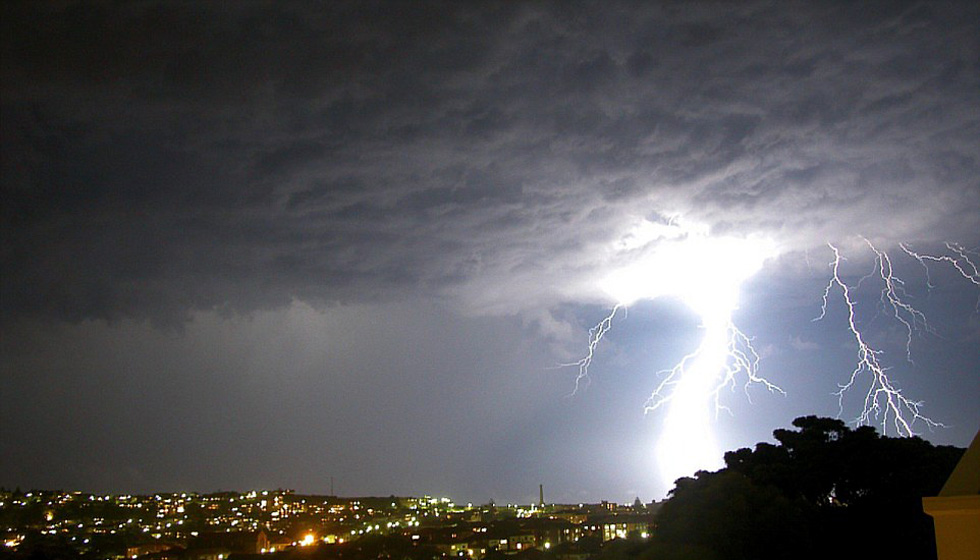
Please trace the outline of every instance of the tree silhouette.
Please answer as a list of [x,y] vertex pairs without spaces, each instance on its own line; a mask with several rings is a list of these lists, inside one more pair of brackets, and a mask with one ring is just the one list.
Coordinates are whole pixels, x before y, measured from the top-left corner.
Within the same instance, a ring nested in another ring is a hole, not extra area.
[[936,495],[964,451],[958,448],[933,445],[917,437],[905,438],[882,437],[870,426],[851,429],[839,420],[810,416],[794,419],[795,430],[776,429],[773,436],[779,444],[758,443],[754,450],[742,449],[725,454],[726,468],[716,472],[697,472],[693,478],[680,478],[662,510],[649,558],[773,559],[778,558],[865,558],[869,557],[936,558],[932,520],[921,511],[921,496]]

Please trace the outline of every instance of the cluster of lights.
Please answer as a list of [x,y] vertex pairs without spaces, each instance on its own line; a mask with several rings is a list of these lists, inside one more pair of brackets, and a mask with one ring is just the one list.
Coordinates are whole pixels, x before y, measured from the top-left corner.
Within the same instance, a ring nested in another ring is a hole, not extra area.
[[[144,514],[118,520],[119,526],[128,527],[126,534],[137,532],[144,537],[143,544],[162,543],[199,536],[198,531],[175,532],[184,519],[172,520],[171,515],[195,516],[193,523],[207,523],[212,517],[225,519],[218,529],[227,532],[252,531],[262,528],[270,535],[276,532],[267,519],[273,518],[270,514],[263,523],[256,525],[249,518],[260,512],[260,502],[265,501],[267,507],[308,506],[323,514],[331,513],[342,515],[346,512],[356,510],[361,519],[358,527],[351,529],[350,533],[321,535],[311,531],[292,541],[283,540],[284,529],[278,529],[279,540],[266,545],[259,551],[265,554],[281,552],[290,548],[307,548],[321,543],[329,545],[342,544],[364,535],[400,533],[417,542],[425,536],[424,532],[412,533],[421,526],[421,517],[439,517],[442,526],[453,521],[452,512],[469,512],[473,505],[459,506],[447,498],[410,499],[403,502],[401,512],[398,503],[391,502],[392,509],[353,501],[341,506],[303,499],[290,500],[282,495],[253,492],[241,495],[171,496],[157,494],[149,497],[112,497],[72,495],[67,499],[62,495],[44,495],[21,498],[4,497],[4,505],[22,501],[26,504],[47,504],[38,514],[47,524],[64,517],[57,506],[74,501],[107,501],[120,508],[132,508]],[[90,550],[90,533],[109,533],[109,528],[115,527],[116,520],[94,517],[84,522],[61,520],[43,530],[44,534],[66,536],[71,542]],[[542,542],[529,535],[518,535],[509,540],[509,550],[520,550],[532,547],[552,548],[551,541]],[[461,541],[452,543],[450,553],[463,557],[476,557],[485,553],[485,549]],[[526,506],[509,505],[513,514],[521,511],[521,517],[530,517],[533,512],[544,519],[543,510],[536,505]],[[488,531],[487,525],[478,525],[465,532],[472,538],[479,538]],[[9,535],[4,542],[6,548],[16,548],[24,536]],[[491,546],[508,546],[508,539],[496,541],[490,538]],[[563,534],[563,541],[579,536],[578,531],[573,535],[566,530]],[[104,523],[108,526],[104,530],[94,530]],[[227,516],[232,511],[245,517]],[[165,516],[158,515],[161,510],[167,511]],[[145,517],[153,521],[144,523]]]

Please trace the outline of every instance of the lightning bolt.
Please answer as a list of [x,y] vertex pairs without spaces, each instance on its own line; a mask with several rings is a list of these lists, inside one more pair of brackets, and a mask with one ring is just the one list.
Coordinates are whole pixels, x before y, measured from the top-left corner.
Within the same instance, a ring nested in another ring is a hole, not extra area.
[[[887,429],[888,417],[892,418],[895,430],[901,435],[914,435],[913,425],[918,419],[930,426],[938,426],[938,423],[920,414],[921,403],[907,399],[892,381],[879,359],[881,351],[874,348],[867,342],[856,318],[856,306],[851,287],[841,279],[840,265],[843,259],[836,245],[828,244],[834,255],[831,265],[831,278],[824,290],[821,313],[814,321],[822,320],[825,316],[830,294],[835,287],[839,289],[848,313],[848,328],[858,347],[858,360],[847,381],[840,385],[835,394],[838,398],[839,415],[843,415],[845,393],[849,392],[863,375],[869,375],[871,380],[864,398],[863,409],[856,421],[860,424],[869,424],[872,417],[877,418],[881,417],[883,430]],[[892,302],[901,299],[894,290],[896,284],[892,281],[891,268],[881,264],[881,253],[868,243],[877,255],[878,271],[884,280],[883,301]],[[896,312],[899,319],[911,332],[912,325]],[[898,306],[897,310],[904,310],[906,306]]]
[[906,332],[906,359],[909,363],[913,363],[911,349],[913,334],[918,331],[920,324],[922,329],[931,334],[937,334],[928,323],[924,314],[905,301],[906,296],[905,283],[895,275],[891,260],[886,252],[878,250],[868,239],[862,239],[875,255],[876,270],[872,273],[882,280],[879,303],[881,309],[890,311],[895,320],[902,324]]
[[[749,338],[732,322],[730,309],[722,308],[713,313],[702,313],[701,327],[703,336],[698,348],[686,356],[675,367],[658,373],[664,377],[643,406],[646,414],[666,407],[662,435],[656,446],[656,450],[664,483],[669,486],[678,478],[715,464],[720,459],[708,413],[708,403],[713,403],[716,420],[720,412],[729,410],[722,403],[723,390],[727,388],[733,390],[740,384],[750,401],[749,386],[762,385],[772,393],[786,394],[781,388],[758,374],[759,355]],[[627,307],[618,303],[607,316],[589,330],[589,344],[587,354],[581,359],[566,365],[579,367],[575,390],[579,388],[582,381],[588,381],[588,369],[594,357],[596,347],[612,326],[612,322],[618,311]]]
[[[699,315],[704,336],[698,348],[672,368],[658,373],[663,378],[643,407],[648,414],[675,400],[678,389],[689,386],[685,380],[698,372],[697,377],[711,381],[703,385],[701,394],[714,402],[716,415],[727,408],[721,403],[722,389],[737,387],[739,377],[744,376],[743,388],[747,395],[749,386],[762,385],[771,392],[784,393],[778,386],[758,375],[759,354],[752,345],[752,340],[733,323],[732,314],[736,310],[740,284],[761,266],[766,252],[743,241],[727,239],[718,241],[697,237],[670,246],[655,255],[650,262],[633,269],[622,270],[607,279],[607,286],[612,293],[623,297],[602,320],[589,329],[587,351],[581,359],[560,366],[578,368],[573,394],[590,381],[588,369],[594,360],[597,347],[612,327],[614,318],[621,309],[627,311],[627,302],[669,295],[677,296]],[[718,274],[716,268],[724,269],[727,274]]]
[[[692,364],[708,355],[718,354],[719,348],[723,357],[714,373],[721,373],[718,381],[706,394],[712,397],[716,412],[729,411],[720,401],[723,388],[736,388],[739,374],[744,374],[743,390],[750,401],[749,386],[761,385],[771,392],[785,394],[781,388],[758,374],[759,355],[752,344],[752,339],[743,333],[729,317],[722,322],[704,321],[701,326],[705,333],[702,342],[695,351],[687,355],[673,368],[658,373],[663,379],[644,405],[644,413],[653,412],[665,405],[673,399],[673,388],[681,384],[686,372],[692,368]],[[561,367],[578,367],[573,395],[590,380],[588,370],[594,358],[598,344],[611,328],[613,319],[621,308],[626,313],[627,306],[618,303],[611,310],[609,314],[589,330],[589,340],[586,354],[578,361],[560,364]]]
[[[912,250],[906,244],[900,244],[901,249],[911,257],[919,262],[925,270],[927,285],[930,289],[936,287],[932,284],[930,269],[926,261],[950,264],[963,278],[980,287],[980,271],[972,259],[980,257],[980,253],[968,250],[957,244],[947,242],[945,246],[952,255],[936,255],[920,254]],[[975,308],[980,312],[980,297]]]
[[711,238],[704,235],[687,235],[674,237],[646,255],[646,259],[611,273],[602,285],[618,302],[605,317],[589,330],[587,351],[581,359],[566,365],[577,367],[576,390],[588,382],[588,371],[595,357],[596,348],[609,332],[620,308],[625,310],[630,302],[667,296],[677,297],[699,315],[702,338],[697,348],[672,368],[658,373],[662,380],[644,404],[646,414],[664,408],[663,429],[656,450],[665,483],[720,461],[721,455],[714,443],[711,410],[713,404],[715,418],[726,408],[722,403],[725,388],[733,391],[740,385],[747,394],[750,386],[761,385],[772,392],[784,393],[781,389],[758,374],[759,355],[752,344],[752,340],[733,323],[732,316],[737,307],[740,284],[757,271],[770,253],[769,243],[733,238]]
[[[946,247],[955,256],[943,255],[924,255],[914,252],[906,244],[900,244],[900,247],[910,256],[920,262],[925,269],[928,277],[929,268],[925,261],[944,262],[948,263],[954,267],[964,278],[976,285],[980,287],[980,272],[977,265],[971,260],[970,254],[975,258],[980,257],[980,253],[974,251],[970,251],[957,244],[951,243],[946,243]],[[929,280],[930,287],[934,287]]]
[[578,367],[578,372],[571,395],[575,395],[582,384],[588,385],[590,378],[588,373],[588,369],[592,363],[597,346],[606,333],[611,329],[613,319],[619,310],[622,308],[625,314],[627,307],[621,304],[618,304],[614,306],[609,314],[597,324],[589,330],[589,340],[587,353],[584,357],[574,362],[561,364],[561,367]]
[[[882,431],[887,430],[889,419],[896,433],[906,436],[915,435],[914,426],[918,421],[932,428],[944,425],[921,414],[922,402],[907,398],[890,377],[887,368],[881,362],[882,351],[872,346],[865,337],[857,317],[857,301],[853,292],[866,281],[873,279],[881,283],[878,312],[884,311],[902,325],[905,332],[906,360],[912,364],[912,343],[914,334],[922,331],[935,335],[935,330],[929,325],[924,314],[910,304],[904,282],[896,275],[890,256],[867,240],[862,239],[874,255],[873,271],[862,277],[853,288],[842,280],[841,263],[846,260],[836,246],[828,244],[834,256],[830,263],[831,276],[824,290],[820,314],[814,321],[825,318],[831,292],[838,289],[847,311],[847,326],[857,345],[857,362],[847,381],[840,385],[835,394],[838,398],[839,415],[843,415],[845,394],[852,390],[862,378],[869,377],[868,388],[864,396],[863,408],[855,422],[859,424],[871,424],[872,418],[881,420]],[[973,253],[956,244],[946,243],[951,255],[937,255],[919,254],[903,244],[899,245],[905,253],[920,263],[925,270],[928,288],[933,287],[927,262],[947,263],[973,284],[980,286],[980,278],[977,267],[970,257]]]
[[[721,403],[721,392],[726,387],[734,390],[738,383],[739,374],[744,374],[743,391],[751,403],[751,396],[748,390],[751,385],[762,385],[772,393],[786,394],[781,388],[758,374],[759,355],[752,344],[752,339],[743,333],[729,317],[722,320],[704,321],[702,325],[705,333],[701,343],[695,351],[687,355],[671,369],[659,372],[663,379],[644,405],[645,413],[653,412],[675,399],[683,390],[678,389],[692,371],[706,370],[702,376],[714,381],[703,388],[702,394],[708,395],[714,403],[716,416],[722,411],[731,411]],[[710,363],[710,367],[703,367],[702,362]]]
[[759,356],[751,341],[732,321],[729,312],[703,316],[701,325],[704,335],[698,348],[669,370],[661,373],[665,376],[644,405],[645,412],[650,413],[663,407],[667,408],[663,421],[663,433],[655,448],[663,481],[668,486],[681,476],[686,476],[698,470],[719,466],[719,455],[706,408],[707,402],[713,402],[715,421],[721,411],[729,411],[720,400],[725,387],[735,390],[740,376],[745,376],[741,386],[750,402],[749,386],[759,384],[774,393],[786,394],[781,388],[758,375]]

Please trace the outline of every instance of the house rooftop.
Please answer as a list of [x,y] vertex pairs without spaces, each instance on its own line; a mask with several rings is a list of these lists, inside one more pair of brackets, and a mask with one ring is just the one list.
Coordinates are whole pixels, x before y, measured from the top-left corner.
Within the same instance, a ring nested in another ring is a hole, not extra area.
[[972,442],[958,463],[939,494],[940,497],[966,496],[980,494],[980,431],[978,431]]

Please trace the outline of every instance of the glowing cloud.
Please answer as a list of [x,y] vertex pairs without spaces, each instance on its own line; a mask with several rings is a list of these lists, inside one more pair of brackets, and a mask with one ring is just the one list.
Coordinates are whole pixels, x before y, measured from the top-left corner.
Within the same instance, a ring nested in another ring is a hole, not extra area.
[[765,260],[774,255],[774,245],[767,240],[726,237],[709,237],[705,235],[687,235],[658,244],[648,255],[611,273],[600,282],[600,287],[621,305],[630,305],[640,300],[653,299],[664,296],[676,296],[701,315],[728,315],[737,307],[738,291],[741,284],[759,270]]

